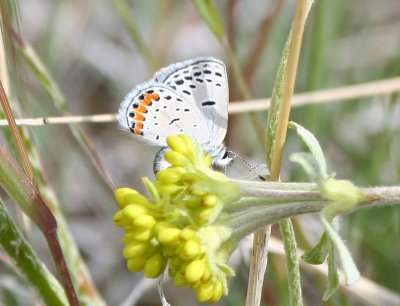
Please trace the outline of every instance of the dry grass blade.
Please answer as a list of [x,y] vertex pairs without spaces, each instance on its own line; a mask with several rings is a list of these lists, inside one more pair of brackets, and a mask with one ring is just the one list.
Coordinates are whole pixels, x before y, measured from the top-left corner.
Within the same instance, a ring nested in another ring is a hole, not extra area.
[[7,119],[8,125],[9,125],[17,145],[18,152],[22,161],[23,166],[24,170],[28,177],[33,184],[35,182],[34,177],[33,171],[29,161],[28,155],[24,147],[23,141],[20,133],[16,124],[15,119],[12,113],[11,108],[9,103],[4,89],[0,79],[0,101],[5,115]]

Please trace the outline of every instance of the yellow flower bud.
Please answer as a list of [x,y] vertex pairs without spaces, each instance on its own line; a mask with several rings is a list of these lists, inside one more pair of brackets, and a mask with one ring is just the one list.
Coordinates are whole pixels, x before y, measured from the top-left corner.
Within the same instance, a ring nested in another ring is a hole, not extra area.
[[187,284],[183,274],[181,273],[183,272],[177,272],[174,276],[174,283],[177,287],[181,287],[186,285]]
[[203,224],[209,221],[209,220],[212,216],[214,212],[214,210],[213,208],[209,208],[202,211],[198,214],[196,216],[196,221],[200,223],[201,224]]
[[208,194],[204,196],[203,196],[201,200],[201,204],[206,207],[213,207],[217,205],[218,201],[218,197],[214,194]]
[[201,181],[205,178],[198,173],[190,172],[188,172],[183,174],[182,175],[181,179],[185,184],[189,184],[190,185],[198,181]]
[[142,229],[150,229],[154,227],[156,223],[156,221],[153,216],[146,214],[144,215],[139,216],[132,222],[133,226]]
[[131,231],[127,232],[126,233],[122,239],[121,239],[124,244],[128,244],[134,240],[135,240],[135,233]]
[[183,134],[178,136],[181,138],[180,139],[183,141],[188,149],[193,150],[193,149],[195,145],[192,139],[189,137]]
[[194,237],[195,236],[195,232],[191,229],[186,227],[187,228],[182,229],[180,233],[180,237],[179,238],[183,240],[188,240]]
[[181,230],[177,228],[165,228],[158,231],[157,238],[160,243],[166,245],[174,244],[178,242],[178,240]]
[[186,258],[192,258],[200,254],[201,254],[201,246],[199,242],[195,240],[191,239],[187,241],[186,241],[184,245],[183,251]]
[[123,256],[128,259],[131,258],[137,257],[143,255],[147,250],[149,245],[146,243],[139,243],[135,241],[133,241],[133,242],[126,245],[123,250]]
[[185,142],[181,137],[173,135],[169,136],[168,136],[166,140],[167,140],[168,148],[169,146],[172,150],[183,154],[186,155],[188,152],[187,146]]
[[136,204],[130,204],[126,206],[125,206],[123,210],[122,210],[124,217],[128,218],[132,220],[138,217],[146,214],[148,210],[144,207],[142,205]]
[[113,218],[114,223],[119,226],[122,227],[128,223],[129,223],[129,219],[128,221],[125,217],[124,219],[123,211],[121,210],[116,212]]
[[134,232],[134,239],[137,241],[144,242],[149,240],[152,236],[152,230],[146,229],[141,229]]
[[166,151],[164,155],[166,161],[172,165],[175,166],[184,166],[190,163],[189,159],[186,156],[179,152],[173,151]]
[[210,299],[212,296],[214,292],[214,284],[211,282],[206,282],[208,283],[203,283],[198,286],[197,291],[197,298],[199,302],[204,302]]
[[222,281],[218,281],[214,284],[213,293],[210,299],[209,298],[209,302],[214,303],[218,301],[225,292],[224,293],[224,288],[221,282]]
[[166,258],[159,252],[152,256],[147,260],[143,269],[144,275],[149,278],[155,278],[159,276],[164,270],[166,266],[167,262],[167,258]]
[[209,281],[212,275],[211,271],[209,267],[210,266],[206,266],[206,267],[205,271],[201,279],[202,282],[206,282]]
[[129,193],[131,194],[126,194],[123,198],[123,203],[124,201],[125,205],[134,204],[138,204],[142,206],[147,207],[151,205],[151,203],[146,197],[139,193]]
[[200,199],[197,197],[193,197],[184,202],[185,207],[189,208],[190,209],[198,209],[200,206]]
[[120,207],[122,208],[128,203],[125,203],[124,198],[127,195],[131,194],[135,194],[139,193],[137,191],[130,188],[118,188],[114,193],[115,198]]
[[193,284],[197,282],[201,279],[204,274],[206,266],[206,264],[205,260],[201,259],[199,260],[195,260],[189,263],[186,268],[185,271],[185,278],[188,284]]
[[147,260],[145,257],[139,257],[132,259],[128,259],[127,263],[127,267],[130,271],[135,272],[139,272],[144,269],[143,268]]
[[185,169],[181,167],[171,167],[164,170],[160,171],[156,174],[157,179],[166,183],[174,183],[178,182],[181,178],[182,174],[185,173]]
[[157,189],[160,194],[172,194],[183,189],[183,187],[175,184],[171,184],[160,181],[154,182]]

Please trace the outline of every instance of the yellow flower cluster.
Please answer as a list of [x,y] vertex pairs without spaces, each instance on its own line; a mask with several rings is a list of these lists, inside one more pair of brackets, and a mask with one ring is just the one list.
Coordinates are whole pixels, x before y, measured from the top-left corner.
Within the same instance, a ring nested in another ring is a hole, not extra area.
[[172,166],[157,173],[157,181],[153,184],[145,178],[144,183],[152,197],[151,201],[133,189],[123,188],[116,190],[115,197],[121,209],[114,215],[114,222],[119,226],[125,229],[126,233],[122,240],[125,245],[123,254],[127,261],[128,269],[135,272],[143,271],[146,277],[155,278],[161,275],[169,261],[169,273],[177,286],[188,286],[196,291],[198,300],[202,301],[217,302],[223,294],[227,294],[227,276],[232,276],[233,272],[226,262],[229,256],[229,252],[219,247],[230,237],[231,229],[223,225],[219,220],[225,204],[235,201],[240,197],[239,187],[224,175],[211,169],[211,158],[203,152],[200,146],[184,135],[167,137],[168,146],[172,150],[165,152],[165,158]]

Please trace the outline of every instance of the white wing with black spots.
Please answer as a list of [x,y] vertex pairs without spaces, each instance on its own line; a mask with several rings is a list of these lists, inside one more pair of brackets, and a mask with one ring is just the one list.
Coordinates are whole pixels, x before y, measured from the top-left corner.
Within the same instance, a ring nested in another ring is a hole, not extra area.
[[166,137],[169,135],[185,134],[195,138],[201,143],[206,143],[212,135],[208,133],[207,123],[203,120],[203,116],[194,104],[190,102],[167,86],[152,81],[136,86],[124,99],[119,107],[120,125],[122,129],[131,131],[140,140],[155,146],[166,147]]
[[153,81],[157,83],[161,83],[170,88],[185,99],[189,104],[194,105],[202,115],[201,119],[206,122],[210,137],[206,142],[211,146],[216,146],[222,143],[226,134],[228,114],[227,110],[229,98],[229,93],[226,68],[223,62],[211,57],[200,57],[165,67],[155,74]]

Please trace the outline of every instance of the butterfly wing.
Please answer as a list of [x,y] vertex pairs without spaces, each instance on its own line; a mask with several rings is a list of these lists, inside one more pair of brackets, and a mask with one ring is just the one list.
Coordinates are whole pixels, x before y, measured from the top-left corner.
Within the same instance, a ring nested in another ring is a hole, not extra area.
[[206,138],[206,143],[212,146],[221,144],[225,137],[227,126],[229,93],[226,68],[223,62],[211,57],[201,57],[174,64],[162,69],[154,75],[154,82],[161,83],[183,97],[190,104],[198,110],[202,115],[202,119],[206,122],[208,133],[210,137]]
[[207,126],[203,119],[201,114],[194,104],[190,103],[181,95],[164,85],[150,81],[137,86],[124,98],[119,108],[119,122],[122,129],[131,131],[140,140],[155,146],[166,146],[166,137],[169,135],[185,134],[194,137],[201,143],[205,143],[211,137],[207,132]]

